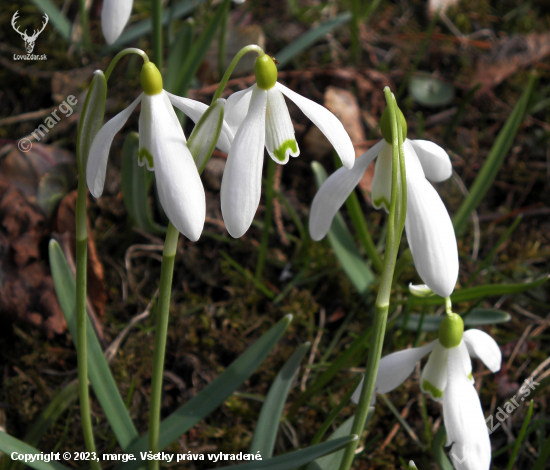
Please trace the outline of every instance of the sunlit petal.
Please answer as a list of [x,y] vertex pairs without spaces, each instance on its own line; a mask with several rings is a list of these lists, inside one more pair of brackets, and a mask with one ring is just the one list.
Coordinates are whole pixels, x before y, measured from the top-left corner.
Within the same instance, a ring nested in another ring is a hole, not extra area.
[[447,384],[443,398],[443,414],[447,436],[447,445],[452,445],[449,455],[454,467],[461,470],[489,470],[491,458],[491,448],[488,430],[479,398],[472,383],[468,379],[464,369],[461,354],[457,347],[450,350],[448,359],[449,369]]
[[[415,171],[409,162],[414,160],[411,155],[406,153],[407,189],[407,211],[405,228],[415,267],[422,280],[436,293],[443,297],[449,296],[454,289],[458,276],[458,252],[456,238],[450,217],[442,201],[437,192],[429,182],[423,177],[415,177]],[[415,153],[407,140],[405,146],[405,151]]]
[[225,120],[232,134],[231,141],[232,141],[239,127],[244,120],[248,112],[252,95],[253,86],[249,88],[235,93],[232,93],[227,100],[225,110]]
[[150,143],[157,183],[157,188],[161,204],[169,219],[175,227],[189,239],[195,242],[200,237],[205,219],[205,193],[194,161],[187,147],[182,129],[178,122],[172,106],[162,94],[147,96],[143,100],[142,111],[150,115]]
[[471,329],[464,332],[463,337],[465,343],[471,356],[482,360],[485,365],[493,372],[499,371],[501,367],[502,357],[501,351],[498,345],[492,337],[483,331],[476,329]]
[[267,91],[266,126],[266,140],[265,145],[268,152],[272,159],[278,163],[283,164],[287,163],[290,156],[297,157],[300,153],[294,134],[294,130],[284,98],[281,92],[275,86]]
[[445,150],[433,142],[425,140],[411,140],[410,142],[415,150],[424,172],[427,179],[434,182],[439,182],[444,181],[451,177],[452,173],[452,165],[449,156]]
[[333,146],[340,158],[344,167],[348,169],[352,168],[355,162],[355,153],[353,145],[349,136],[339,119],[332,113],[324,107],[298,94],[281,84],[277,82],[275,86],[286,96],[294,102],[301,110],[321,131],[327,138]]
[[90,147],[86,171],[87,186],[94,197],[100,197],[103,191],[105,179],[107,161],[110,148],[115,135],[124,125],[132,112],[141,100],[143,95],[143,93],[125,109],[110,120],[98,131]]
[[267,98],[267,92],[254,85],[249,111],[237,132],[230,149],[221,184],[221,208],[227,231],[235,238],[241,237],[249,228],[253,220],[260,201],[264,146],[265,140],[265,122]]
[[339,169],[326,180],[316,194],[311,207],[309,222],[309,230],[312,239],[317,241],[323,238],[329,231],[334,217],[342,205],[359,182],[370,163],[378,156],[385,144],[385,140],[381,140],[357,159],[351,171],[343,167]]

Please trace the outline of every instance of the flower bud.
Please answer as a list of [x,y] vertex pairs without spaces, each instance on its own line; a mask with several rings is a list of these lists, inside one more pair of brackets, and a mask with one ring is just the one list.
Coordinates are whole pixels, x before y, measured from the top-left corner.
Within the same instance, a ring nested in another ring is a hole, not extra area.
[[162,77],[158,69],[153,62],[148,62],[143,65],[140,76],[142,88],[145,94],[149,95],[153,95],[160,94],[163,88],[163,84]]
[[457,313],[450,313],[445,316],[439,327],[439,341],[441,345],[448,349],[453,348],[458,346],[462,340],[464,329],[464,324],[462,318]]
[[254,70],[257,85],[260,89],[267,90],[272,89],[277,80],[277,69],[274,61],[271,57],[265,54],[256,59]]
[[[381,117],[380,122],[380,128],[385,141],[392,145],[391,117],[389,107],[386,107]],[[407,136],[407,124],[404,116],[401,110],[397,106],[398,116],[401,120],[403,139],[404,141]]]

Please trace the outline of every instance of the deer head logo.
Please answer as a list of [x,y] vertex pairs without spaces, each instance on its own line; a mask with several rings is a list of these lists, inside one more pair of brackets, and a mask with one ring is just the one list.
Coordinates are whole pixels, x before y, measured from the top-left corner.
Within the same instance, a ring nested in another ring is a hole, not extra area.
[[35,45],[35,42],[40,33],[43,31],[47,24],[49,19],[48,15],[44,13],[44,18],[45,20],[40,30],[34,30],[33,36],[27,36],[26,31],[22,33],[16,25],[16,21],[18,18],[18,11],[16,11],[12,18],[11,24],[15,31],[19,33],[25,42],[25,47],[28,54],[32,53]]

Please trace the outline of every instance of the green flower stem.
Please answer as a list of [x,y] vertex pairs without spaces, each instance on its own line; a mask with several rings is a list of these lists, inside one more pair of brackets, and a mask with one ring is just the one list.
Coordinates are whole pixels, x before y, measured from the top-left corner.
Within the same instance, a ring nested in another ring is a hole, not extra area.
[[445,300],[445,304],[446,314],[449,315],[453,313],[452,310],[452,304],[451,299],[450,297],[446,297]]
[[[169,321],[169,312],[172,284],[174,264],[179,234],[178,230],[169,222],[164,246],[159,289],[158,302],[156,312],[157,319],[153,357],[153,362],[150,403],[149,428],[149,450],[154,454],[159,452],[159,440],[160,418],[164,364],[167,333]],[[157,470],[159,467],[159,461],[152,459],[149,463],[149,470]]]
[[[402,186],[405,181],[404,161],[401,120],[397,118],[397,106],[393,95],[387,86],[384,90],[391,117],[392,145],[392,187],[385,255],[379,290],[376,302],[373,330],[364,381],[359,402],[350,434],[361,435],[364,428],[372,396],[374,392],[376,377],[381,356],[387,320],[393,274],[402,233],[406,208],[406,186]],[[351,468],[359,441],[358,439],[348,445],[341,463],[340,470],[347,470]]]
[[158,69],[162,72],[163,62],[163,43],[162,20],[162,0],[152,0],[152,23],[153,29],[152,33],[153,51],[153,60]]
[[[139,55],[143,58],[145,64],[150,62],[149,58],[146,53],[142,50],[137,48],[128,48],[119,52],[111,61],[104,76],[108,82],[108,80],[114,68],[120,59],[126,55],[132,53]],[[158,64],[157,65],[158,68]]]
[[91,45],[91,41],[89,25],[89,18],[88,11],[86,7],[86,0],[79,0],[78,4],[79,8],[80,19],[82,31],[82,41],[85,49],[89,49]]
[[222,96],[221,95],[233,71],[237,64],[244,55],[249,52],[256,52],[260,58],[261,57],[266,54],[265,53],[262,48],[256,45],[250,45],[244,47],[237,53],[228,67],[220,82],[212,100],[212,103]]
[[265,184],[266,188],[266,198],[265,209],[264,224],[255,275],[258,280],[261,280],[265,264],[265,260],[268,247],[269,233],[271,227],[273,207],[274,186],[274,182],[276,170],[276,164],[271,157],[268,160],[267,179]]
[[[86,298],[87,286],[87,231],[86,208],[86,182],[81,173],[78,184],[76,208],[76,310],[77,333],[76,337],[78,381],[81,420],[86,449],[91,453],[96,451],[91,419],[88,378],[87,347],[87,338],[86,334],[87,320]],[[91,466],[93,470],[101,469],[99,461],[91,460]]]

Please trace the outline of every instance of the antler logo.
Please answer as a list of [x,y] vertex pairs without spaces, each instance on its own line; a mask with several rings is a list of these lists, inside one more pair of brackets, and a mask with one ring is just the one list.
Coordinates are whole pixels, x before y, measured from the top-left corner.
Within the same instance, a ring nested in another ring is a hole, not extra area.
[[44,13],[44,17],[45,21],[42,26],[41,30],[34,30],[33,36],[27,36],[26,31],[22,33],[16,25],[16,21],[18,18],[18,11],[16,11],[12,18],[11,24],[14,30],[18,32],[21,36],[25,42],[25,47],[28,54],[32,53],[34,48],[36,39],[46,26],[49,20],[48,14]]

